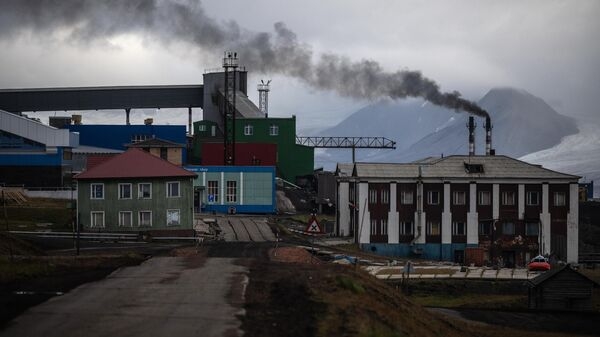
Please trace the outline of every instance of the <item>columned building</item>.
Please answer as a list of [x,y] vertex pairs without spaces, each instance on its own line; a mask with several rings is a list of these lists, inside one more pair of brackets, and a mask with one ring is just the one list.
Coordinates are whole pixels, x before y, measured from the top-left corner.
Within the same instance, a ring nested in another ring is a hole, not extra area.
[[552,255],[563,261],[576,262],[578,255],[578,181],[580,177],[557,172],[504,156],[473,156],[431,158],[418,162],[402,164],[357,163],[353,165],[340,164],[336,170],[338,185],[338,209],[336,229],[338,235],[352,235],[363,249],[385,255],[396,256],[408,256],[465,263],[465,257],[476,250],[482,256],[482,260],[508,266],[523,265],[536,254]]

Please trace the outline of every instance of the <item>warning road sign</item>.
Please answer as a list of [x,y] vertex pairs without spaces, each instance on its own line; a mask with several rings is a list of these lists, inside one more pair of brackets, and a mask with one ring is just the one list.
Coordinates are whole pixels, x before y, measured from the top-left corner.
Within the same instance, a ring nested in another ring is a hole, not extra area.
[[305,231],[309,233],[315,234],[319,234],[323,232],[323,231],[315,216],[313,216],[309,219],[308,224],[308,225]]

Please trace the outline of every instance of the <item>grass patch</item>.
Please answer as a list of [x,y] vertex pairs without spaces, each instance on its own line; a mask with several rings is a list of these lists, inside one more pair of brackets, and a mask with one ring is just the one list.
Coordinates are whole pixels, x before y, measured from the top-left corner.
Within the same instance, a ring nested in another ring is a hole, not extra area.
[[7,256],[0,256],[0,283],[3,283],[32,278],[40,276],[48,275],[56,270],[56,266],[48,261],[34,260],[17,260],[11,261]]
[[360,283],[353,279],[349,277],[345,276],[338,276],[337,278],[336,276],[337,283],[341,288],[349,290],[355,294],[361,294],[365,292],[364,288]]
[[423,306],[430,307],[455,308],[467,308],[490,309],[525,309],[527,306],[527,296],[519,295],[487,295],[483,296],[478,294],[452,295],[443,295],[414,295],[410,296],[411,300]]

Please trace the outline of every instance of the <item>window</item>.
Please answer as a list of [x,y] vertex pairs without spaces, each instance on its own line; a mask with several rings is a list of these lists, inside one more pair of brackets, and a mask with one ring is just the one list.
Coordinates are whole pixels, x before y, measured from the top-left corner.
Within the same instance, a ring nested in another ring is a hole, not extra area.
[[492,226],[491,222],[482,222],[480,223],[479,224],[479,235],[490,235],[491,233]]
[[200,125],[198,125],[198,131],[201,132],[205,132],[206,130],[206,125],[202,124]]
[[72,151],[69,149],[63,149],[63,160],[72,160]]
[[515,203],[515,193],[511,191],[507,191],[509,192],[502,192],[502,205],[514,205]]
[[144,141],[153,137],[151,135],[137,134],[135,135],[133,135],[131,139],[131,143],[136,143]]
[[166,160],[168,160],[168,148],[163,148],[165,147],[161,148],[160,149],[160,158]]
[[515,227],[514,223],[510,222],[504,222],[502,228],[502,234],[505,235],[514,235],[515,233]]
[[271,125],[269,129],[269,135],[272,136],[278,136],[279,134],[279,127],[276,125]]
[[465,171],[468,173],[484,173],[484,168],[482,164],[476,164],[464,163]]
[[167,182],[167,197],[171,198],[176,197],[180,197],[180,182]]
[[98,211],[94,212],[95,211],[91,212],[91,227],[105,228],[104,217],[104,212],[102,211]]
[[91,199],[104,199],[104,184],[100,183],[96,183],[95,185],[94,183],[90,185],[91,195]]
[[481,205],[490,205],[491,203],[491,195],[490,191],[479,191],[478,194],[478,204]]
[[208,183],[208,189],[207,187],[208,193],[208,202],[211,203],[218,203],[219,201],[219,185],[217,180],[209,180]]
[[437,221],[428,221],[427,224],[427,235],[432,235],[430,236],[436,235],[440,235],[440,223]]
[[226,184],[227,189],[226,194],[226,202],[230,203],[234,203],[237,202],[237,181],[227,181]]
[[439,203],[439,191],[428,191],[427,196],[427,200],[429,205],[438,205]]
[[138,186],[138,199],[151,199],[152,197],[152,187],[151,183],[139,183]]
[[413,222],[411,221],[401,221],[400,224],[400,235],[412,235],[413,233]]
[[554,206],[565,206],[566,204],[566,193],[564,192],[555,192],[554,195]]
[[384,204],[389,204],[389,190],[385,189],[384,189],[382,190],[381,191],[381,203]]
[[375,219],[371,219],[370,222],[371,235],[376,235],[377,233],[377,221]]
[[167,226],[176,226],[180,225],[180,210],[178,209],[170,209],[168,210],[167,211]]
[[388,226],[387,223],[387,219],[383,219],[381,220],[380,221],[380,234],[383,235],[387,235],[387,230]]
[[132,185],[128,183],[124,183],[126,184],[120,184],[118,185],[119,189],[119,199],[131,199],[132,197]]
[[244,134],[245,136],[249,136],[253,135],[253,126],[248,124],[244,126]]
[[538,236],[539,234],[539,223],[535,222],[531,223],[526,223],[525,226],[525,235],[528,236]]
[[408,205],[414,204],[413,203],[413,191],[403,190],[402,190],[400,194],[401,204]]
[[452,235],[463,236],[461,235],[466,235],[466,226],[465,222],[457,221],[452,223]]
[[372,188],[370,188],[369,191],[369,203],[372,204],[376,204],[378,199],[377,196],[377,190]]
[[453,204],[456,205],[465,205],[466,203],[466,192],[464,191],[457,191],[453,192]]
[[531,192],[527,192],[526,201],[528,206],[534,206],[539,204],[539,193],[536,191],[529,191]]
[[143,226],[152,226],[152,211],[140,211],[138,214],[138,226],[142,227]]
[[132,212],[130,211],[123,211],[119,212],[119,227],[131,227],[133,226],[132,219]]

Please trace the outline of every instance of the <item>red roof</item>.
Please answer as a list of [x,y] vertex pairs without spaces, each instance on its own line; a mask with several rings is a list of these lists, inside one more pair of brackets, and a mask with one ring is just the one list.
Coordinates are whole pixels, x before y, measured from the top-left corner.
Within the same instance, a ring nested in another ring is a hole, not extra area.
[[88,155],[87,158],[86,170],[89,170],[94,167],[99,165],[115,156],[115,154],[110,154],[108,155]]
[[95,166],[86,171],[79,174],[74,177],[76,179],[101,179],[124,178],[142,178],[165,177],[194,177],[197,175],[191,172],[142,150],[137,148],[131,148],[123,153],[115,156],[106,161]]

